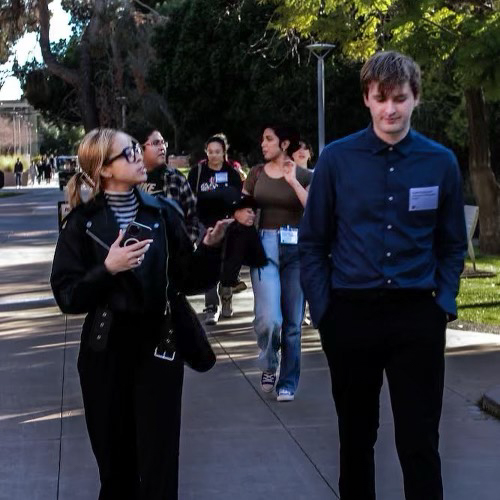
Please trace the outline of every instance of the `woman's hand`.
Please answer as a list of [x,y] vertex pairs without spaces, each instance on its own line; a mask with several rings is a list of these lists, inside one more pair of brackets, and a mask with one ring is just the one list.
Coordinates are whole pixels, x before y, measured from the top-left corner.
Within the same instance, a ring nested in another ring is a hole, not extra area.
[[289,184],[293,186],[297,181],[296,174],[296,163],[292,160],[289,159],[284,161],[283,168],[283,175],[285,179]]
[[120,230],[118,238],[115,241],[111,246],[108,254],[104,262],[106,268],[112,275],[135,268],[141,265],[145,255],[149,248],[153,240],[151,239],[141,241],[128,246],[121,247],[119,243],[123,240],[124,231]]
[[223,239],[228,226],[235,220],[231,218],[232,219],[225,219],[217,221],[215,227],[208,228],[204,238],[202,242],[207,246],[217,246],[221,243]]
[[246,226],[251,226],[254,224],[255,218],[255,213],[252,208],[243,208],[236,210],[234,213],[234,219],[239,223]]
[[296,176],[297,167],[296,163],[292,160],[289,159],[284,161],[283,168],[283,175],[288,184],[292,187],[296,194],[299,200],[303,207],[305,207],[307,201],[308,193],[306,189],[301,185]]

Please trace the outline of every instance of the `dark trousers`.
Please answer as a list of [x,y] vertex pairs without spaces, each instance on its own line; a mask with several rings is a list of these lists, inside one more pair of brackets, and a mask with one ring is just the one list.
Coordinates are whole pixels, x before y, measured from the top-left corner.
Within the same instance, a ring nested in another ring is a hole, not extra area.
[[83,336],[78,362],[87,426],[91,443],[98,465],[101,484],[99,500],[176,500],[178,487],[178,465],[183,365],[179,358],[172,362],[153,357],[156,342],[152,339],[143,339],[149,334],[147,325],[125,323],[111,330],[107,349],[97,353],[89,347],[87,337]]
[[16,172],[15,175],[16,187],[21,187],[22,185],[22,173],[20,173]]
[[443,496],[440,459],[438,450],[439,434],[438,430],[441,412],[444,381],[444,358],[446,315],[436,304],[431,294],[417,293],[413,295],[397,292],[389,296],[371,297],[334,293],[329,309],[320,324],[321,341],[330,367],[333,395],[338,416],[340,443],[340,472],[339,487],[341,500],[375,500],[375,475],[374,450],[379,422],[379,397],[385,371],[388,383],[394,420],[396,446],[403,473],[406,500],[441,500]]

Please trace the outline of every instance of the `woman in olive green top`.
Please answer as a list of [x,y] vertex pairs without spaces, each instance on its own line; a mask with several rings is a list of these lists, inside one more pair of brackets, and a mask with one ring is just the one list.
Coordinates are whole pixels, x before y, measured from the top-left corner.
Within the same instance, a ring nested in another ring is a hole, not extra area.
[[[243,191],[254,197],[260,209],[259,232],[268,260],[266,267],[251,269],[251,279],[254,292],[255,312],[254,327],[260,352],[259,363],[262,370],[261,387],[264,392],[272,392],[276,386],[277,401],[293,401],[298,384],[300,373],[301,331],[304,303],[304,298],[300,283],[299,258],[297,242],[298,228],[308,196],[307,190],[312,178],[311,172],[296,166],[290,156],[299,148],[299,135],[289,127],[269,126],[264,129],[261,146],[266,163],[253,168],[245,182]],[[276,384],[278,367],[280,367],[279,379]],[[281,366],[278,358],[281,348]]]

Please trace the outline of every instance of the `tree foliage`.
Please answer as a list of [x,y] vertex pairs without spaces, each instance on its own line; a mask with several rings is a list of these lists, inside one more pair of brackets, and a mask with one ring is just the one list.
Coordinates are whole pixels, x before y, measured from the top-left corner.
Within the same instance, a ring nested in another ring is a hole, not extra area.
[[0,64],[5,63],[11,54],[12,48],[16,41],[23,36],[26,32],[33,31],[36,26],[36,17],[34,9],[34,0],[0,0]]
[[[13,74],[19,79],[24,96],[28,101],[42,116],[46,122],[61,126],[77,126],[81,124],[81,117],[76,89],[49,71],[43,62],[39,62],[33,59],[21,66],[15,61],[13,68]],[[67,41],[61,41],[52,45],[51,50],[62,63],[68,67],[77,68],[78,64],[75,37]]]
[[[147,62],[149,58],[149,33],[153,24],[162,20],[152,7],[154,1],[147,0],[62,0],[63,7],[70,12],[74,33],[72,39],[63,49],[50,43],[49,36],[50,23],[49,0],[38,0],[32,3],[19,0],[11,0],[4,3],[11,9],[19,3],[24,16],[30,7],[35,20],[31,25],[23,24],[18,26],[18,37],[24,29],[35,29],[38,33],[44,64],[29,63],[22,68],[16,67],[17,75],[22,77],[23,89],[36,106],[50,114],[54,112],[54,102],[61,105],[60,119],[73,121],[77,115],[87,130],[99,125],[119,125],[121,121],[121,105],[116,98],[126,96],[128,105],[133,108],[136,101],[142,98],[147,91],[144,82]],[[65,97],[65,102],[61,103],[60,95]],[[9,49],[11,41],[3,45]],[[21,14],[15,19],[22,19]],[[55,101],[52,96],[59,96]]]
[[42,120],[40,124],[39,132],[41,136],[40,150],[40,154],[69,155],[76,155],[79,143],[83,137],[84,131],[81,126],[53,125]]
[[451,97],[452,111],[461,108],[457,115],[458,121],[448,128],[448,138],[456,143],[464,138],[463,134],[457,134],[457,126],[466,123],[458,116],[464,113],[459,101],[464,89],[482,87],[488,100],[500,99],[500,9],[500,2],[488,0],[333,0],[260,0],[265,4],[272,3],[276,8],[277,16],[270,25],[284,37],[292,33],[311,38],[315,41],[335,42],[347,58],[362,61],[378,50],[394,48],[411,55],[422,65],[424,77],[424,98],[429,90],[431,96]]
[[[255,161],[259,158],[259,132],[264,123],[270,121],[288,121],[296,125],[314,144],[316,137],[317,118],[316,101],[316,61],[305,48],[305,42],[297,37],[281,39],[267,27],[274,14],[274,7],[261,5],[252,0],[172,0],[156,5],[150,2],[67,0],[62,4],[71,14],[74,35],[69,41],[49,45],[47,63],[29,62],[15,70],[27,98],[43,115],[48,122],[61,125],[84,123],[87,128],[94,125],[121,126],[121,106],[116,97],[126,97],[127,123],[148,122],[165,131],[177,151],[199,149],[210,134],[224,129],[236,151]],[[332,139],[356,129],[367,120],[359,95],[351,90],[357,83],[357,68],[338,52],[332,55],[335,63],[326,66],[327,92],[327,138]],[[92,21],[100,4],[100,31],[89,36]],[[85,119],[82,110],[95,109],[95,121]]]
[[[163,26],[157,28],[153,43],[156,54],[156,63],[152,66],[149,77],[152,86],[162,93],[169,106],[177,126],[178,150],[200,151],[203,142],[213,133],[225,131],[235,151],[249,155],[250,164],[260,158],[260,130],[267,122],[284,121],[292,123],[314,143],[316,137],[317,117],[316,98],[316,61],[305,48],[305,42],[297,37],[279,38],[268,26],[274,15],[274,7],[253,1],[186,0],[164,11],[170,20]],[[352,85],[357,86],[357,68],[336,52],[333,57],[337,63],[326,66],[326,78],[330,83],[327,93],[327,135],[331,139],[352,131],[367,119],[358,94],[352,92]],[[346,106],[350,106],[350,113],[345,113]]]
[[492,101],[500,100],[500,69],[498,62],[500,55],[500,2],[492,0],[365,0],[322,0],[319,4],[311,0],[260,0],[276,6],[278,15],[271,25],[281,34],[298,33],[318,40],[337,41],[345,56],[358,60],[364,60],[376,50],[394,48],[411,55],[422,64],[425,82],[435,82],[434,93],[439,96],[439,80],[446,80],[450,97],[445,98],[445,102],[452,102],[460,95],[460,100],[448,116],[455,127],[445,127],[450,137],[457,140],[457,125],[465,114],[467,122],[470,179],[475,198],[480,207],[480,245],[485,252],[500,253],[500,187],[491,167],[488,115],[485,99]]

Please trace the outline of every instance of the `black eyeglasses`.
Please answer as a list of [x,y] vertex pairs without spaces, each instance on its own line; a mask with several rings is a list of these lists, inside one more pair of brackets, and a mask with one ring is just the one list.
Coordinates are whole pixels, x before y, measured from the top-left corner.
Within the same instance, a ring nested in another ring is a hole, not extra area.
[[136,162],[138,155],[142,155],[142,149],[140,145],[136,142],[132,140],[132,146],[129,146],[123,149],[121,153],[109,159],[105,163],[105,165],[109,165],[114,161],[123,156],[127,161],[128,163],[132,163]]
[[167,142],[162,139],[158,139],[151,141],[146,141],[148,142],[144,143],[145,146],[148,145],[156,147],[163,146],[168,147],[168,142]]

